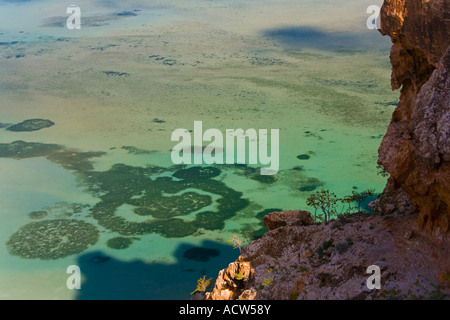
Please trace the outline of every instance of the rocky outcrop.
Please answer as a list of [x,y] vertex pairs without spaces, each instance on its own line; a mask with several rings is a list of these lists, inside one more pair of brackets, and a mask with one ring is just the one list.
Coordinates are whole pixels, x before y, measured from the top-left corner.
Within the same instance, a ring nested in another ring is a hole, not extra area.
[[[358,214],[326,224],[312,224],[307,211],[274,212],[263,218],[269,232],[242,250],[241,256],[220,273],[213,291],[205,295],[207,300],[238,299],[297,299],[450,299],[450,242],[446,241],[450,233],[450,53],[449,45],[450,31],[450,4],[448,0],[385,0],[381,13],[381,33],[391,37],[393,44],[390,57],[392,65],[391,85],[393,90],[401,88],[400,100],[379,150],[379,162],[390,175],[384,193],[370,205],[376,214]],[[368,289],[368,266],[379,266],[381,273],[381,289]]]
[[[243,249],[240,257],[219,273],[213,292],[206,293],[207,300],[302,300],[331,299],[335,300],[348,299],[444,299],[450,297],[450,244],[439,244],[439,240],[430,236],[418,227],[417,216],[400,214],[380,215],[357,214],[349,218],[336,220],[328,224],[298,225],[285,225],[269,231],[262,237]],[[368,266],[377,265],[381,272],[381,287],[378,291],[367,286],[367,281],[371,274],[367,272]],[[281,220],[282,215],[275,213]]]
[[245,293],[244,290],[249,281],[253,280],[254,271],[251,267],[250,263],[245,261],[240,257],[238,260],[230,264],[227,269],[224,269],[220,271],[213,290],[211,293],[206,293],[206,298],[209,300],[234,300],[239,299],[251,300],[255,298],[255,294],[248,289]]
[[450,233],[450,61],[449,45],[450,40],[450,3],[446,0],[385,0],[381,13],[381,33],[390,36],[393,44],[390,57],[392,66],[391,89],[401,89],[400,100],[379,150],[379,162],[390,175],[387,188],[388,192],[406,193],[419,214],[419,226],[444,240]]
[[307,211],[297,210],[288,210],[290,211],[278,212],[273,212],[266,215],[263,219],[265,225],[268,230],[273,230],[285,226],[294,226],[309,225],[314,224],[314,220],[311,216],[311,213]]

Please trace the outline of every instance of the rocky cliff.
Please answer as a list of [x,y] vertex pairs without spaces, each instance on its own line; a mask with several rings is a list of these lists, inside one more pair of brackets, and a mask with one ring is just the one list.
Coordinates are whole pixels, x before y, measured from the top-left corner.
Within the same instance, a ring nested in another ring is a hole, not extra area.
[[419,213],[419,225],[436,236],[445,238],[450,231],[450,57],[449,49],[450,37],[450,2],[446,0],[385,0],[381,13],[381,33],[390,36],[393,43],[390,56],[392,67],[391,85],[393,90],[401,88],[400,100],[379,150],[379,162],[391,176],[385,192],[398,193],[405,191],[414,206]]
[[[391,81],[393,90],[401,89],[400,100],[379,150],[379,162],[390,175],[384,194],[371,205],[379,214],[358,214],[326,224],[315,224],[306,211],[274,212],[265,217],[264,222],[269,231],[260,239],[255,241],[243,249],[240,257],[219,273],[213,291],[205,294],[207,300],[291,299],[448,299],[450,295],[450,244],[448,240],[450,229],[450,61],[449,37],[450,33],[450,2],[446,0],[385,0],[381,13],[381,33],[390,36],[393,44],[391,51],[392,74]],[[367,267],[377,265],[381,271],[381,290],[370,290],[367,285]]]
[[[386,215],[356,214],[348,218],[341,218],[327,224],[315,224],[305,211],[299,211],[294,215],[290,212],[274,212],[265,217],[264,221],[269,230],[264,236],[244,248],[239,258],[225,269],[220,271],[213,290],[204,297],[209,300],[302,300],[331,299],[335,300],[352,299],[445,299],[450,297],[450,246],[420,230],[417,221],[417,215],[392,214]],[[367,285],[368,278],[372,275],[366,271],[372,265],[380,267],[381,285],[380,290],[372,290]],[[285,225],[279,222],[287,218]]]

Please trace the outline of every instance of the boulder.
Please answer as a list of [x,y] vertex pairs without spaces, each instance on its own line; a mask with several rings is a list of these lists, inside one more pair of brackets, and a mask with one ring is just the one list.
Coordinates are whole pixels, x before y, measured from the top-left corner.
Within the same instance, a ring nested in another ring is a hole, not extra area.
[[265,225],[268,230],[273,230],[285,226],[302,226],[314,224],[314,220],[311,215],[310,211],[296,210],[289,210],[287,211],[277,212],[273,212],[266,215],[263,219]]

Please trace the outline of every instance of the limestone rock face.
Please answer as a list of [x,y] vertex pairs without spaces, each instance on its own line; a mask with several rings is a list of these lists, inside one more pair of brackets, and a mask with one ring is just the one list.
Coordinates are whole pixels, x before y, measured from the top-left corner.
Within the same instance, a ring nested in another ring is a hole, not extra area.
[[382,34],[391,36],[393,42],[404,36],[407,42],[413,47],[420,49],[426,57],[430,64],[436,67],[440,59],[447,50],[450,33],[449,18],[450,20],[450,3],[446,0],[435,0],[431,1],[427,0],[385,0],[380,13],[381,17],[381,30]]
[[245,262],[241,259],[240,259],[230,264],[228,268],[220,271],[213,290],[214,291],[206,293],[206,300],[236,300],[241,296],[245,297],[245,300],[250,300],[254,299],[254,296],[248,292],[243,293],[243,289],[252,278],[254,271],[251,267],[249,262]]
[[[450,295],[450,242],[446,241],[450,233],[450,36],[450,0],[385,0],[381,13],[381,33],[390,36],[393,44],[390,56],[392,67],[391,85],[393,90],[401,88],[400,100],[379,150],[379,162],[390,175],[383,195],[371,204],[374,212],[383,214],[358,215],[324,224],[313,224],[307,211],[274,212],[264,218],[264,222],[269,231],[262,237],[244,248],[239,259],[220,272],[213,292],[206,294],[207,299],[298,299],[447,299]],[[381,272],[381,290],[370,290],[367,285],[367,267],[377,265]]]
[[391,84],[393,89],[401,88],[400,100],[379,150],[379,162],[391,176],[386,189],[393,190],[404,190],[419,214],[419,225],[423,228],[444,240],[450,233],[450,83],[450,55],[449,51],[450,37],[450,3],[446,0],[385,0],[381,13],[381,33],[390,36],[393,44],[390,57],[392,66]]
[[311,213],[307,211],[297,210],[288,210],[290,211],[278,212],[273,212],[266,215],[263,219],[265,225],[268,230],[273,230],[283,226],[291,226],[295,225],[299,226],[304,225],[310,225],[314,223],[314,219],[311,217]]
[[[243,248],[241,256],[227,268],[219,272],[213,292],[206,293],[206,300],[309,300],[328,299],[338,300],[365,299],[440,299],[450,296],[450,283],[446,280],[450,271],[450,243],[444,243],[419,228],[417,216],[393,213],[388,215],[357,215],[325,224],[301,225],[285,225],[269,231],[262,237]],[[381,274],[381,289],[372,291],[366,284],[370,275],[366,270],[373,265],[379,266]]]

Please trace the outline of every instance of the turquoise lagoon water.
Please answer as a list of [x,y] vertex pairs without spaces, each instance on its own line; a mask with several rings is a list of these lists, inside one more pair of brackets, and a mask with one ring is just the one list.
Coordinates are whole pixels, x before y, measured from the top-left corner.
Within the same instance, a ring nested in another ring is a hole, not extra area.
[[[386,181],[376,170],[377,150],[399,95],[390,91],[389,39],[366,27],[368,1],[121,1],[81,1],[81,30],[65,29],[66,5],[58,1],[0,1],[0,208],[0,299],[188,299],[200,277],[216,278],[218,271],[240,255],[227,240],[237,234],[245,244],[264,233],[261,216],[272,210],[307,209],[306,199],[314,190],[329,189],[341,196],[369,188],[381,191]],[[178,128],[192,129],[195,120],[203,122],[204,129],[280,129],[280,171],[274,176],[262,178],[256,165],[174,166],[169,153],[176,143],[171,141],[171,133]],[[16,132],[5,130],[9,125],[36,118],[51,119],[56,125],[38,131]],[[67,290],[67,266],[79,265],[83,276],[81,290]]]

